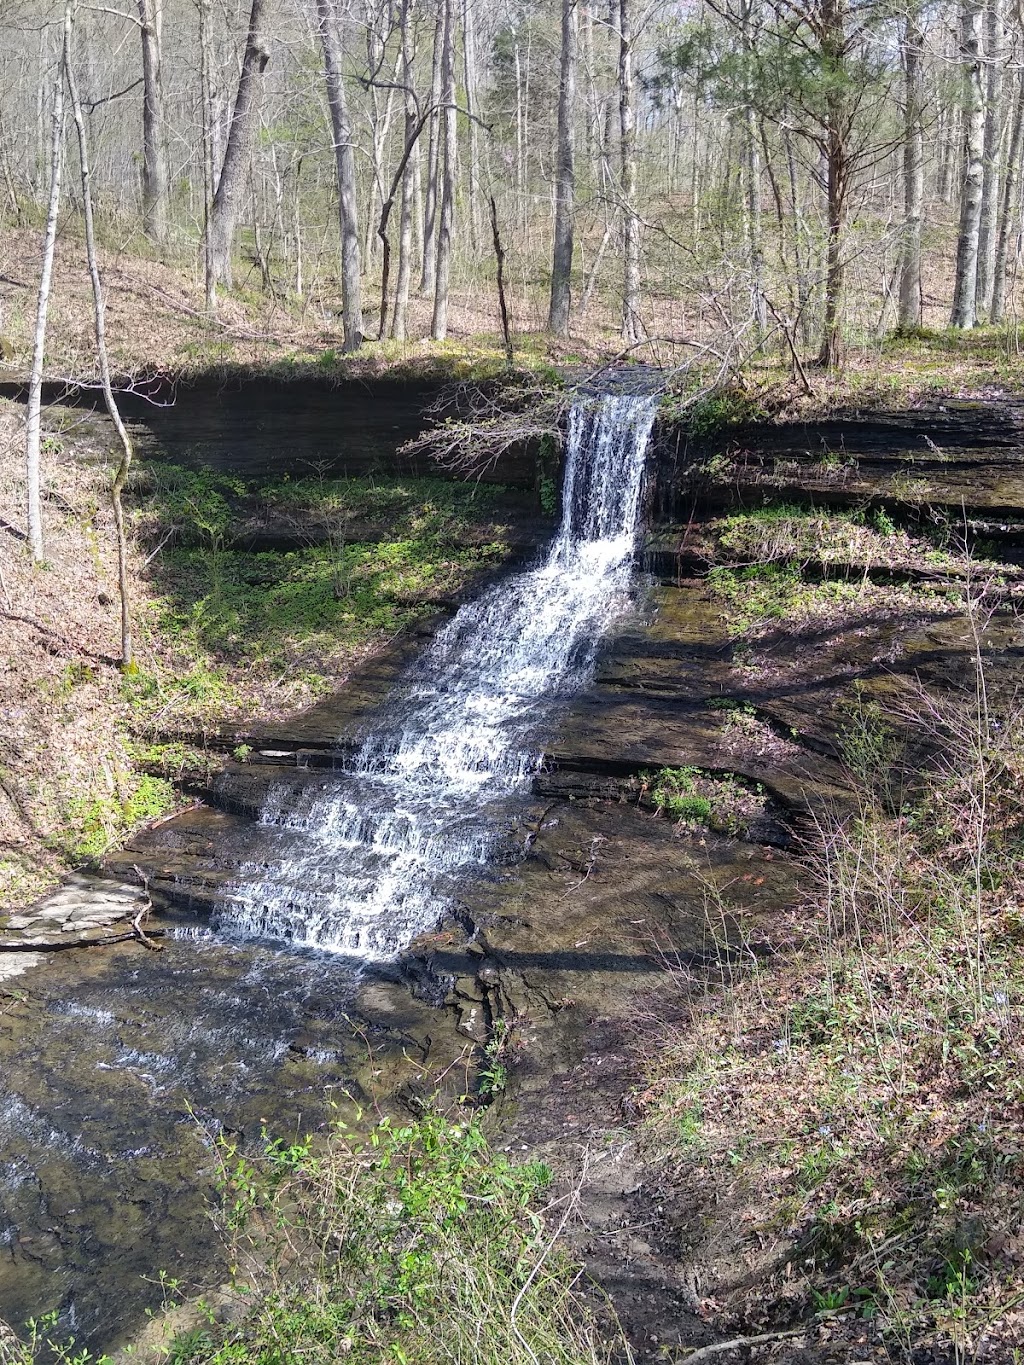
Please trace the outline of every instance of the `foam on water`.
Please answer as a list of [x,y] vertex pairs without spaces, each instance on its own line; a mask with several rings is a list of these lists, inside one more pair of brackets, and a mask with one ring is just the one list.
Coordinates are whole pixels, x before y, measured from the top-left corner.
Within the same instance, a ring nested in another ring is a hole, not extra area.
[[578,400],[570,415],[560,528],[543,562],[500,583],[463,608],[436,637],[408,686],[392,705],[392,722],[367,736],[350,767],[324,790],[288,806],[272,792],[260,822],[290,831],[289,854],[271,866],[248,866],[230,891],[214,923],[221,933],[290,942],[368,959],[386,959],[441,918],[457,875],[487,862],[495,850],[499,805],[526,788],[537,761],[537,733],[554,704],[584,687],[592,675],[598,641],[628,602],[648,443],[657,401],[652,397],[617,396]]

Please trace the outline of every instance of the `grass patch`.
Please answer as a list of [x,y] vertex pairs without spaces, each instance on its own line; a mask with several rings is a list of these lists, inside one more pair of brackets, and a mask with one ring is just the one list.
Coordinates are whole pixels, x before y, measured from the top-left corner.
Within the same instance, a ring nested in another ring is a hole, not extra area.
[[710,595],[725,606],[729,633],[738,637],[758,626],[780,620],[806,618],[843,607],[863,596],[871,586],[862,582],[833,579],[814,581],[805,580],[797,568],[772,564],[751,564],[735,569],[718,566],[709,571],[706,581]]
[[392,534],[458,536],[478,527],[481,522],[500,516],[503,505],[518,495],[505,486],[431,478],[402,479],[356,478],[333,478],[317,476],[280,482],[258,489],[259,498],[268,506],[292,513],[308,513],[348,521],[384,522]]
[[177,550],[168,555],[164,573],[171,589],[162,602],[156,624],[163,637],[190,652],[211,655],[234,666],[246,664],[278,670],[302,666],[312,668],[342,647],[363,644],[377,637],[393,635],[435,608],[438,600],[462,589],[474,572],[500,561],[502,550],[498,544],[458,551],[438,536],[427,536],[368,544],[349,544],[290,552],[247,553],[236,551]]
[[921,547],[906,533],[898,530],[886,512],[821,512],[785,504],[778,504],[717,519],[710,527],[720,554],[761,563],[782,560],[812,560],[827,564],[888,565],[893,567],[914,562],[919,553],[934,546]]
[[539,1162],[518,1164],[490,1150],[478,1122],[430,1114],[399,1127],[386,1119],[363,1141],[339,1127],[322,1147],[271,1142],[261,1161],[241,1160],[228,1148],[224,1189],[225,1226],[236,1280],[238,1310],[227,1323],[211,1311],[203,1325],[180,1334],[169,1344],[169,1358],[192,1365],[276,1365],[345,1358],[355,1365],[430,1365],[472,1361],[477,1365],[597,1365],[617,1358],[614,1324],[601,1324],[581,1281],[581,1271],[558,1242],[569,1203],[551,1192],[551,1172]]
[[144,772],[128,771],[118,774],[108,785],[100,777],[87,791],[65,796],[53,844],[54,850],[74,866],[95,863],[143,823],[173,810],[178,801],[172,781]]

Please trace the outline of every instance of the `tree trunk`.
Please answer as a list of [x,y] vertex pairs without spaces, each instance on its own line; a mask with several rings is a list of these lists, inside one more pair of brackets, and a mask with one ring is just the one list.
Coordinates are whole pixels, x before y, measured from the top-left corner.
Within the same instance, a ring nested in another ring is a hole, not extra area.
[[441,149],[442,171],[440,217],[437,243],[435,293],[431,334],[433,340],[444,340],[447,335],[448,300],[454,213],[457,118],[455,99],[455,25],[454,0],[443,0],[444,22],[442,71],[442,110],[441,117],[442,145]]
[[333,0],[317,0],[317,10],[325,67],[325,81],[332,124],[337,179],[341,252],[343,330],[343,350],[350,353],[361,346],[364,336],[361,296],[361,267],[358,222],[358,203],[354,144],[342,73],[342,46]]
[[442,70],[445,39],[445,5],[439,0],[435,0],[436,8],[430,99],[430,109],[439,111],[432,114],[430,119],[423,229],[423,256],[419,294],[425,297],[434,293],[436,280],[437,220],[440,157],[441,119]]
[[977,322],[977,284],[980,222],[984,172],[984,100],[982,76],[982,11],[979,0],[964,0],[961,43],[964,67],[964,94],[966,137],[966,164],[961,193],[961,207],[956,259],[956,273],[950,327],[971,329]]
[[203,246],[204,266],[204,290],[206,311],[212,315],[216,308],[216,282],[211,235],[212,207],[214,194],[213,173],[213,142],[214,122],[207,39],[207,0],[198,0],[200,64],[203,176],[203,202],[204,224]]
[[468,168],[470,243],[474,254],[480,250],[482,234],[482,206],[481,202],[479,125],[475,119],[478,113],[476,39],[474,7],[478,0],[464,0],[463,11],[463,39],[465,106],[468,117]]
[[78,141],[88,266],[92,285],[95,343],[105,404],[120,442],[122,454],[111,489],[118,553],[118,571],[121,614],[121,666],[125,671],[133,668],[133,653],[127,563],[127,547],[122,496],[133,458],[133,445],[123,422],[113,393],[105,337],[105,303],[97,259],[88,149],[85,126],[71,54],[71,16],[74,0],[69,0],[65,21],[65,65]]
[[922,319],[921,245],[924,174],[924,145],[921,88],[921,71],[924,49],[924,35],[918,14],[910,13],[906,20],[904,49],[905,65],[905,135],[903,161],[904,195],[904,231],[899,298],[899,328],[905,330],[920,328]]
[[137,0],[142,42],[144,99],[143,106],[143,134],[144,156],[143,179],[143,216],[145,233],[156,243],[163,244],[167,240],[169,188],[166,148],[165,118],[161,64],[163,0]]
[[636,211],[635,99],[633,84],[630,0],[619,0],[619,101],[621,192],[624,218],[624,254],[622,338],[630,344],[641,338],[641,322],[639,314],[640,292],[640,226]]
[[1002,195],[1002,201],[998,231],[990,322],[1000,323],[1005,315],[1007,266],[1011,231],[1016,214],[1016,202],[1020,176],[1020,164],[1024,147],[1024,69],[1018,74],[1018,86],[1013,113],[1010,144]]
[[1003,28],[1000,0],[988,0],[985,12],[985,55],[986,59],[983,190],[979,229],[977,311],[981,320],[989,320],[991,311],[997,246],[1000,168],[1000,158],[1002,142]]
[[416,99],[413,87],[415,54],[412,27],[411,0],[402,0],[400,16],[402,63],[401,83],[405,86],[404,101],[404,139],[406,147],[413,141],[402,178],[402,191],[399,236],[399,259],[391,337],[400,340],[405,339],[407,330],[407,317],[412,267],[414,200],[414,176],[419,172],[415,162],[416,132],[418,121]]
[[247,167],[257,123],[263,74],[269,61],[266,31],[269,20],[271,0],[252,0],[248,33],[223,162],[212,206],[210,230],[211,253],[215,281],[227,287],[231,286],[233,237],[240,205],[247,181]]
[[548,328],[554,334],[564,336],[568,334],[571,302],[571,278],[574,244],[575,183],[574,146],[575,97],[577,73],[577,29],[576,0],[562,0],[561,31],[561,61],[557,124],[556,192],[553,255]]
[[[767,312],[764,291],[764,259],[761,202],[761,165],[757,119],[753,95],[748,86],[744,93],[743,127],[744,143],[744,214],[751,282],[753,316],[760,337],[767,329]],[[741,16],[743,50],[749,61],[755,49],[755,40],[752,26],[753,14],[753,0],[744,0]]]
[[63,161],[64,101],[64,76],[67,59],[68,36],[73,14],[73,5],[69,0],[65,15],[65,41],[54,84],[51,129],[50,184],[47,219],[45,227],[31,370],[26,407],[26,456],[27,534],[29,549],[34,561],[42,560],[44,551],[40,492],[41,439],[41,395],[49,298],[58,219]]
[[842,332],[842,311],[845,276],[845,264],[842,257],[843,235],[845,220],[848,165],[839,121],[835,120],[829,130],[826,160],[827,174],[827,225],[826,270],[823,334],[818,361],[826,369],[842,368],[844,360],[844,348]]

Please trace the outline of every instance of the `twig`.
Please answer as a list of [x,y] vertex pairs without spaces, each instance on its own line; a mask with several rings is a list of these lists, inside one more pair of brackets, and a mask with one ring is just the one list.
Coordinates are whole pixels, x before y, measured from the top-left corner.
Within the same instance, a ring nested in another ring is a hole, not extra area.
[[132,930],[142,944],[152,951],[163,951],[162,946],[155,943],[152,938],[148,936],[142,928],[142,922],[152,908],[152,902],[149,892],[149,878],[138,865],[133,864],[133,868],[139,877],[146,895],[145,903],[140,909],[132,921]]
[[696,1350],[683,1358],[682,1365],[697,1365],[720,1354],[805,1334],[808,1329],[806,1325],[800,1327],[774,1332],[736,1338],[721,1342],[714,1343]]

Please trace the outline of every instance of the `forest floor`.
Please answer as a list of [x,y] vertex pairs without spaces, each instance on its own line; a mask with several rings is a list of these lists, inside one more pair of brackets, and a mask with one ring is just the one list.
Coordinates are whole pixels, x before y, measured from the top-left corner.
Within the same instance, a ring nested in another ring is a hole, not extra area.
[[[479,278],[456,280],[451,297],[448,341],[429,341],[430,300],[411,299],[408,340],[368,340],[356,355],[342,355],[340,301],[336,281],[328,273],[314,293],[266,292],[253,262],[239,262],[234,290],[220,293],[215,319],[205,314],[201,269],[196,260],[154,258],[136,237],[119,243],[108,229],[100,260],[107,294],[109,343],[112,365],[125,381],[157,373],[186,374],[231,367],[271,370],[282,375],[320,374],[341,378],[400,371],[474,379],[500,374],[506,363],[499,327],[496,291],[485,266]],[[614,301],[595,296],[564,339],[546,334],[543,280],[524,280],[510,299],[516,366],[543,372],[553,366],[600,366],[616,360],[638,360],[674,372],[682,390],[720,383],[742,395],[752,417],[816,417],[843,407],[908,407],[935,395],[982,397],[1024,391],[1024,331],[1020,322],[963,333],[926,329],[909,336],[884,335],[851,347],[843,374],[826,374],[806,364],[807,386],[794,374],[782,335],[772,333],[760,350],[736,345],[715,320],[689,315],[678,297],[652,297],[646,302],[649,338],[636,347],[623,345]],[[96,377],[89,285],[84,248],[74,220],[59,235],[50,306],[46,368],[48,379],[73,382]],[[7,228],[0,236],[0,379],[21,380],[29,373],[41,234],[31,228]],[[368,281],[363,289],[367,334],[374,336],[378,302]]]

